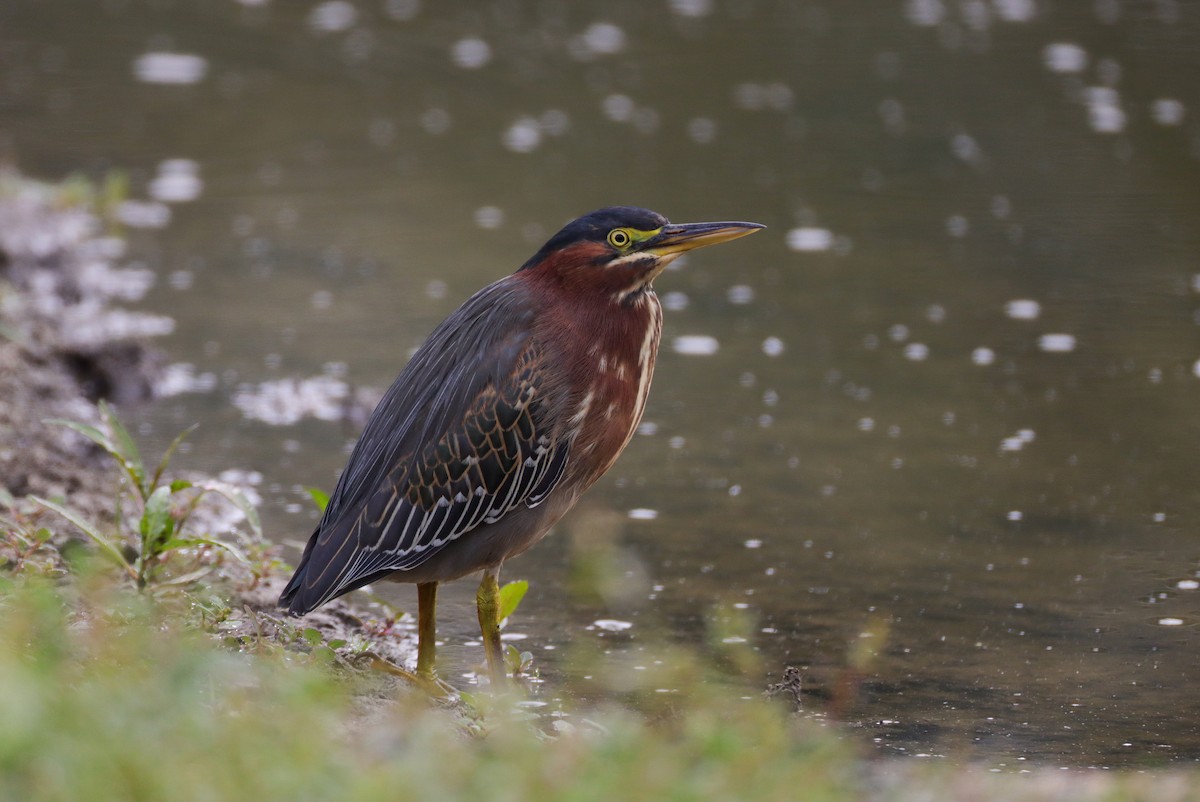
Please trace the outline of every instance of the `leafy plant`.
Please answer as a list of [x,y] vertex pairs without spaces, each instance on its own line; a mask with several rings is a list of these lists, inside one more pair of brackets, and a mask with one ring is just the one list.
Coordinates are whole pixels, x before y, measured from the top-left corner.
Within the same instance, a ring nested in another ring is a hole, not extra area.
[[[232,543],[184,533],[187,522],[207,494],[216,493],[232,503],[242,512],[257,538],[261,540],[262,533],[256,510],[244,493],[227,483],[209,479],[196,481],[176,480],[164,484],[164,474],[176,449],[195,427],[190,427],[178,435],[168,447],[152,473],[147,470],[133,439],[109,406],[101,400],[99,407],[104,429],[73,421],[50,419],[47,423],[64,426],[88,438],[112,456],[127,477],[134,503],[140,508],[136,532],[137,548],[131,553],[124,548],[123,525],[119,498],[115,537],[111,536],[63,504],[37,497],[29,497],[36,503],[61,515],[83,532],[98,548],[101,554],[123,570],[139,589],[145,588],[152,578],[155,569],[167,554],[182,549],[208,546],[225,550],[241,562],[247,562],[245,555]],[[197,577],[195,573],[173,579],[172,583],[180,583]]]

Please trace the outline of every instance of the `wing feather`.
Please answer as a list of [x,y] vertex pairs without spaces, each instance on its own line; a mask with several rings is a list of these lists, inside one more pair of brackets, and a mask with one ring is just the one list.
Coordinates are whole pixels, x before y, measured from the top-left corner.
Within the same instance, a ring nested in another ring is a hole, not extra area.
[[497,522],[519,506],[533,507],[545,500],[563,474],[570,446],[568,437],[547,414],[561,391],[542,349],[529,338],[525,315],[530,306],[512,277],[479,292],[434,332],[385,395],[363,431],[296,572],[280,600],[298,615],[392,571],[413,569],[479,526]]

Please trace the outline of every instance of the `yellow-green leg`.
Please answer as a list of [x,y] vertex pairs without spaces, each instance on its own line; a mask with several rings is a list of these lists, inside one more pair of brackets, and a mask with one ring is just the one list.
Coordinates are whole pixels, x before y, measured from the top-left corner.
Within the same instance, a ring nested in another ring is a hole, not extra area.
[[477,595],[477,605],[478,615],[486,658],[493,687],[502,687],[506,681],[506,672],[501,649],[499,621],[499,586],[498,582],[499,568],[485,568]]
[[418,602],[418,641],[417,676],[426,679],[433,679],[436,649],[436,604],[437,582],[417,584]]

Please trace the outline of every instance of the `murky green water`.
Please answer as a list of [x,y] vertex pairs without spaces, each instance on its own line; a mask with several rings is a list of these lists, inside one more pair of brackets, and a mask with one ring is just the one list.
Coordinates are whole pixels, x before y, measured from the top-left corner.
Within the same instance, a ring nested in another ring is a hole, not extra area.
[[[191,390],[134,413],[151,441],[201,420],[190,465],[260,471],[267,524],[280,540],[303,541],[313,523],[301,486],[331,485],[356,428],[305,415],[333,389],[385,386],[428,330],[476,288],[510,271],[567,218],[612,202],[650,206],[677,220],[754,219],[769,232],[698,255],[658,282],[668,310],[664,348],[642,435],[556,536],[505,569],[535,582],[515,626],[543,669],[545,698],[590,682],[560,659],[574,644],[599,644],[615,655],[597,671],[649,669],[669,645],[745,637],[765,675],[801,665],[817,711],[863,654],[864,683],[843,714],[886,749],[981,758],[993,764],[1127,765],[1200,760],[1196,696],[1200,614],[1200,9],[1189,3],[910,0],[906,2],[496,2],[465,10],[418,0],[251,1],[9,0],[0,11],[0,148],[28,172],[49,177],[116,166],[133,170],[135,200],[125,217],[165,228],[132,228],[136,256],[162,276],[149,305],[178,319],[166,346]],[[451,675],[474,665],[472,584],[447,591],[442,620]],[[582,552],[611,569],[594,595],[567,581]],[[320,381],[263,400],[262,383],[316,378]],[[276,427],[246,415],[301,416]],[[592,624],[599,619],[633,624],[616,633]],[[387,591],[411,608],[411,588]]]

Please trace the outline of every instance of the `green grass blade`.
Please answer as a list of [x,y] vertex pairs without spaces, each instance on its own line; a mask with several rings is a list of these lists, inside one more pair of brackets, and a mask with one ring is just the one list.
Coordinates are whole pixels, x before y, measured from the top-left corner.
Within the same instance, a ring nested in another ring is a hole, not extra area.
[[202,480],[194,483],[193,487],[199,488],[206,492],[214,492],[224,497],[236,506],[243,514],[254,533],[260,540],[264,536],[256,509],[244,493],[231,484],[217,480]]
[[174,453],[181,443],[194,431],[198,428],[199,424],[197,423],[188,427],[177,435],[165,451],[153,475],[150,485],[150,487],[157,487]]
[[102,431],[90,425],[74,421],[55,418],[41,420],[45,424],[62,426],[73,430],[91,440],[120,462],[120,455],[110,438]]
[[187,548],[205,545],[221,549],[227,552],[240,562],[244,564],[250,564],[249,560],[245,553],[230,543],[209,538],[197,537],[187,537],[183,538],[174,538],[164,543],[162,547],[163,552],[183,548]]
[[85,533],[99,548],[103,555],[126,570],[130,577],[136,579],[137,573],[125,558],[119,548],[100,532],[90,523],[75,513],[56,503],[36,496],[28,496],[32,501],[61,515]]
[[103,419],[108,426],[112,434],[112,440],[118,458],[134,480],[143,499],[148,499],[151,488],[147,486],[145,469],[138,449],[130,434],[106,402],[100,401],[98,405]]

